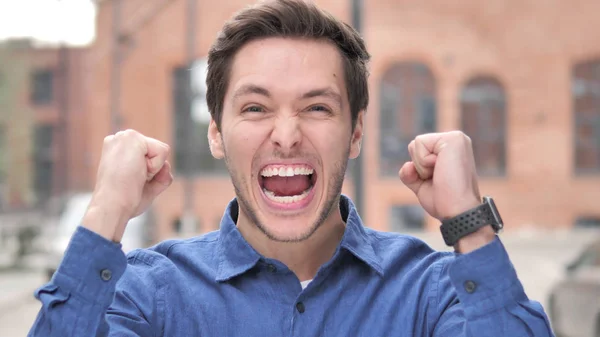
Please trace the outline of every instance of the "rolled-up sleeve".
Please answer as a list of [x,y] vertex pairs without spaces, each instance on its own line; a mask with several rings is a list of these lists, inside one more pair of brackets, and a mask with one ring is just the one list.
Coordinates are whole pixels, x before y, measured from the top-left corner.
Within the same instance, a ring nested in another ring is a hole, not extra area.
[[498,237],[493,242],[479,249],[467,254],[456,254],[455,258],[446,266],[440,269],[439,287],[441,291],[437,292],[436,306],[440,315],[433,335],[437,337],[464,336],[518,336],[522,337],[531,336],[540,337],[553,336],[549,321],[540,303],[530,300],[527,296],[512,264],[505,248]]

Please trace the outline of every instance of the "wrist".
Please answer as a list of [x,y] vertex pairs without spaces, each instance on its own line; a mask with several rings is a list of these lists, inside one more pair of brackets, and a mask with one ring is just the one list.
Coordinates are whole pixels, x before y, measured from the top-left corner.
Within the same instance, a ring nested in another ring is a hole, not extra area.
[[[451,217],[443,219],[440,229],[445,242],[448,246],[453,246],[458,253],[467,253],[487,245],[495,239],[496,235],[503,227],[503,222],[492,198],[487,196],[482,199],[484,201],[475,206],[470,208]],[[466,208],[466,203],[461,205]]]
[[97,203],[92,200],[82,220],[82,226],[109,240],[117,243],[121,241],[126,225],[130,217],[124,208],[116,205],[100,204]]
[[491,225],[487,225],[480,228],[476,231],[458,240],[454,247],[455,251],[462,254],[466,254],[473,251],[483,247],[490,243],[495,239],[496,235],[494,230]]
[[439,220],[441,220],[453,218],[459,215],[480,205],[481,205],[481,200],[476,198],[471,199],[467,199],[458,201],[459,200],[454,200],[451,206],[442,213]]

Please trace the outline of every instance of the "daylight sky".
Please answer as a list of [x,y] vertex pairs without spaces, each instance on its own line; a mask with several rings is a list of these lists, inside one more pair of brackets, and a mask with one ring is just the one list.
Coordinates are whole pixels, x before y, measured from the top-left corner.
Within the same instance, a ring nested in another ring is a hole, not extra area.
[[95,8],[92,0],[0,0],[0,39],[30,37],[41,42],[54,43],[64,42],[73,45],[84,45],[90,43],[94,36],[94,30]]

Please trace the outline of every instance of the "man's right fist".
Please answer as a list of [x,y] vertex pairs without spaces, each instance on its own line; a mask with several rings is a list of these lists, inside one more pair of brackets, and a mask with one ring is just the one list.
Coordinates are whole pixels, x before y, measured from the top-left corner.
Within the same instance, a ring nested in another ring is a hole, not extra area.
[[112,241],[120,242],[127,223],[130,219],[144,212],[154,199],[170,185],[173,179],[170,165],[167,160],[170,150],[168,145],[157,140],[145,136],[135,130],[127,130],[118,132],[105,138],[98,170],[96,183],[91,201],[83,220],[83,226],[95,232]]

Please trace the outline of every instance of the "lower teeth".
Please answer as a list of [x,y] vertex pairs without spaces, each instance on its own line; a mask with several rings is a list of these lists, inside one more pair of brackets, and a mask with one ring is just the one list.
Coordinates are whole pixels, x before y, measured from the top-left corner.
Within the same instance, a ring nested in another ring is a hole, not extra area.
[[271,191],[267,190],[263,188],[263,190],[266,196],[271,200],[280,203],[288,204],[300,201],[307,197],[312,187],[311,187],[299,195],[289,196],[277,196]]

